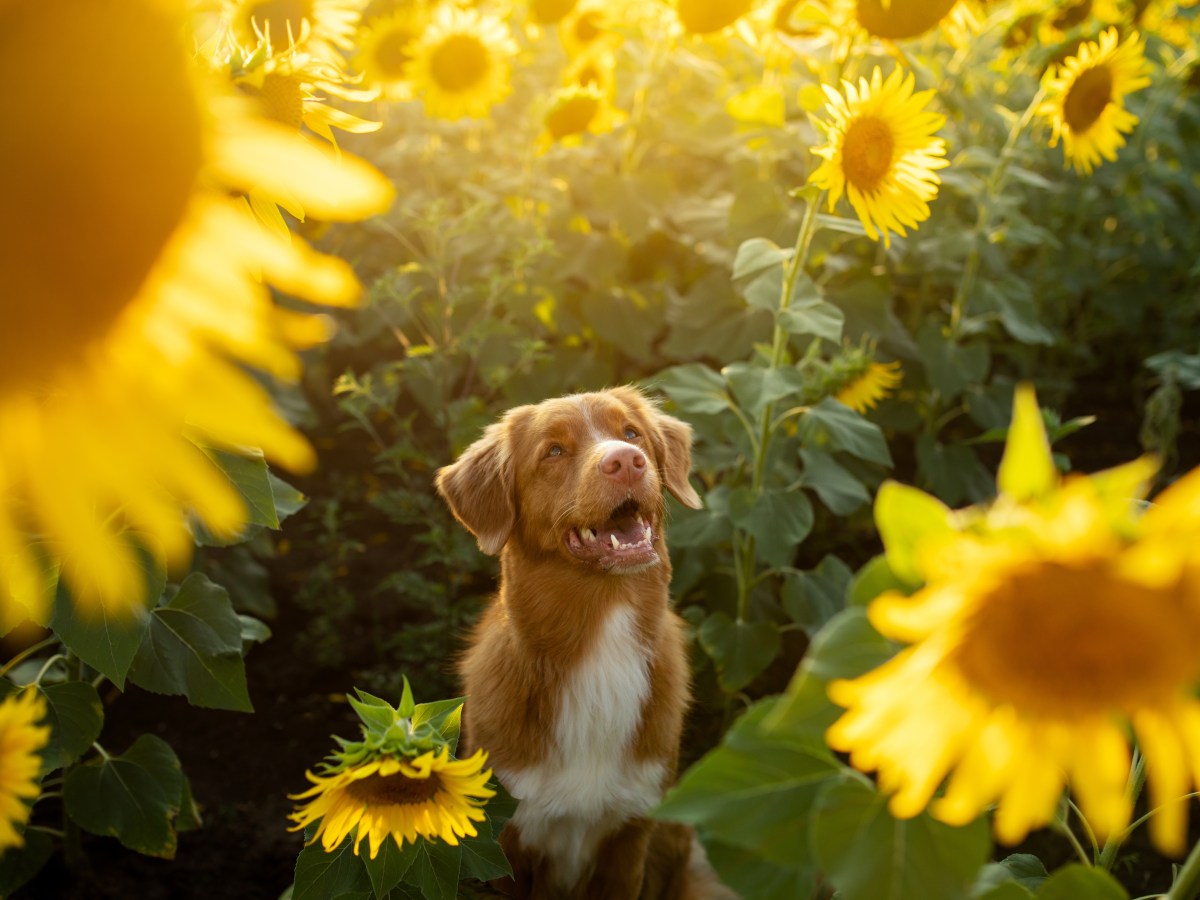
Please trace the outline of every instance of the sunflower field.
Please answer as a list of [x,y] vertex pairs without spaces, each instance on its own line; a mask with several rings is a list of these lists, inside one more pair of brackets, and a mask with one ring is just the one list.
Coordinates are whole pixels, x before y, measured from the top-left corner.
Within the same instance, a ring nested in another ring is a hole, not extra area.
[[0,0],[0,299],[0,898],[485,898],[510,870],[496,837],[515,807],[478,753],[456,754],[463,701],[454,666],[497,573],[435,493],[432,478],[507,408],[567,393],[635,383],[692,426],[699,510],[671,507],[672,601],[690,627],[694,690],[678,780],[653,815],[694,826],[719,878],[745,900],[1191,900],[1200,896],[1200,1],[1193,0]]

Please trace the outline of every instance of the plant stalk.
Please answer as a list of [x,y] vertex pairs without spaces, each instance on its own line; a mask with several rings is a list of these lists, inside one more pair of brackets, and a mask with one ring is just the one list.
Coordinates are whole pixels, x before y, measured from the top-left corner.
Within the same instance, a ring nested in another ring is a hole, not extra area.
[[1182,867],[1177,874],[1173,884],[1165,896],[1165,900],[1196,900],[1200,895],[1200,841],[1192,848]]
[[[1129,832],[1125,829],[1109,835],[1106,839],[1104,845],[1096,859],[1096,867],[1111,871],[1116,861],[1118,852],[1128,836]],[[1131,810],[1140,795],[1146,780],[1145,760],[1140,751],[1135,750],[1133,762],[1127,786],[1127,795]]]

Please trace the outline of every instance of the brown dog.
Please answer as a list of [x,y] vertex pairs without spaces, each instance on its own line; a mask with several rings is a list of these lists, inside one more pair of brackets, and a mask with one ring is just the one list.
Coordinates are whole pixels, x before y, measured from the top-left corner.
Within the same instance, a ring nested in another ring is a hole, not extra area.
[[611,900],[701,897],[716,885],[688,828],[646,818],[675,776],[683,716],[689,701],[689,671],[681,619],[669,608],[670,565],[663,539],[664,488],[688,507],[700,508],[700,499],[689,483],[691,431],[688,425],[658,411],[637,390],[626,387],[556,399],[511,410],[453,464],[439,471],[436,485],[458,519],[476,536],[483,552],[501,555],[500,589],[476,628],[461,666],[466,692],[464,739],[471,748],[484,747],[501,782],[520,804],[500,837],[515,874],[507,889],[518,897]]

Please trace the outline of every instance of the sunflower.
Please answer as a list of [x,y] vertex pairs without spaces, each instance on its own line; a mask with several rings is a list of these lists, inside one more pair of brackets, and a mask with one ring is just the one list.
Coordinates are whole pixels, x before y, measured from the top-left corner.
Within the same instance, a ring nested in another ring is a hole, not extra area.
[[622,37],[614,28],[614,23],[622,22],[627,25],[633,24],[629,16],[622,16],[621,11],[599,0],[582,0],[559,24],[560,39],[568,55],[577,59],[584,56],[595,57],[610,53],[620,45]]
[[571,13],[577,4],[579,0],[530,0],[529,5],[530,20],[540,25],[553,25],[558,23]]
[[258,43],[259,37],[266,38],[276,52],[287,49],[294,44],[321,56],[333,58],[353,48],[353,38],[366,0],[225,0],[225,15],[238,42],[244,46],[253,46]]
[[873,36],[893,40],[902,40],[917,37],[931,30],[950,14],[960,0],[855,0],[855,19],[860,26]]
[[437,751],[429,750],[416,757],[379,756],[324,776],[305,773],[314,786],[305,792],[290,797],[295,800],[312,799],[289,816],[296,823],[291,830],[301,830],[320,820],[309,843],[320,839],[326,853],[334,850],[350,835],[356,855],[363,840],[368,840],[371,860],[390,835],[401,849],[406,841],[441,839],[454,846],[464,837],[473,837],[478,833],[473,823],[485,820],[482,804],[496,793],[486,786],[492,770],[482,770],[487,755],[481,750],[465,760],[450,760],[449,747],[443,746]]
[[508,28],[500,19],[474,10],[443,7],[420,39],[414,44],[408,68],[408,77],[430,116],[450,119],[487,116],[492,106],[510,93],[510,60],[517,50]]
[[404,7],[390,14],[369,20],[359,31],[358,48],[355,60],[359,70],[363,73],[365,84],[379,89],[383,97],[390,100],[411,100],[413,93],[408,78],[408,66],[412,59],[413,46],[426,27],[425,16],[414,7]]
[[1138,120],[1124,105],[1125,96],[1150,84],[1141,38],[1135,32],[1122,44],[1114,27],[1101,34],[1098,42],[1084,42],[1076,55],[1069,58],[1054,71],[1048,72],[1043,84],[1048,96],[1038,111],[1052,126],[1051,147],[1063,139],[1065,162],[1080,172],[1089,174],[1102,159],[1115,160],[1118,149],[1125,144],[1124,134],[1131,132]]
[[543,151],[555,142],[574,143],[584,134],[591,133],[595,134],[610,130],[621,117],[611,106],[599,87],[592,85],[569,85],[558,90],[550,99],[543,117],[543,130],[541,145]]
[[[182,562],[191,549],[184,510],[197,514],[215,533],[236,535],[246,518],[241,499],[200,447],[261,448],[273,459],[298,470],[312,464],[311,448],[274,411],[269,395],[242,367],[253,366],[276,376],[296,377],[300,365],[292,348],[323,340],[328,328],[320,318],[281,309],[271,301],[268,284],[310,300],[344,304],[356,298],[358,286],[348,266],[263,231],[236,195],[254,187],[291,193],[324,218],[357,218],[386,207],[392,191],[382,177],[357,159],[338,163],[283,129],[250,116],[244,100],[224,94],[194,62],[180,12],[159,0],[93,0],[63,19],[44,3],[0,5],[0,77],[16,78],[38,66],[50,49],[63,55],[51,74],[4,98],[4,114],[42,123],[38,130],[0,135],[0,168],[23,173],[0,194],[0,261],[10,302],[0,340],[0,498],[0,599],[15,593],[40,618],[47,567],[58,567],[86,613],[110,604],[118,612],[144,600],[142,552]],[[3,603],[5,619],[26,611]]]
[[879,401],[888,396],[904,378],[898,361],[888,363],[871,362],[862,374],[842,387],[836,395],[835,399],[861,414],[875,407]]
[[[829,696],[848,711],[827,732],[828,742],[863,770],[875,769],[894,816],[911,817],[929,805],[935,818],[963,825],[997,802],[994,827],[1000,841],[1011,844],[1052,820],[1064,786],[1070,785],[1095,833],[1103,837],[1126,829],[1132,806],[1125,790],[1131,762],[1126,727],[1135,735],[1145,758],[1152,799],[1151,837],[1162,851],[1173,854],[1184,849],[1187,805],[1180,801],[1200,778],[1200,704],[1191,691],[1200,677],[1200,572],[1193,551],[1200,529],[1200,469],[1162,493],[1153,509],[1138,519],[1133,500],[1143,495],[1156,466],[1145,459],[1090,477],[1058,478],[1033,391],[1025,386],[1017,394],[1012,428],[999,473],[1000,496],[989,506],[952,513],[918,491],[888,484],[880,492],[875,513],[893,568],[926,582],[912,597],[888,591],[870,604],[869,619],[885,636],[911,645],[881,667],[855,680],[832,682]],[[900,510],[922,509],[920,530]],[[945,780],[944,796],[933,799]]]
[[39,796],[39,777],[42,761],[38,751],[47,744],[50,736],[50,726],[37,724],[46,716],[45,702],[34,690],[28,690],[20,694],[8,697],[0,705],[0,850],[11,847],[21,847],[24,843],[23,830],[16,829],[28,821],[31,807],[24,801]]
[[913,92],[914,76],[896,68],[885,82],[877,66],[870,81],[860,77],[858,86],[843,81],[844,95],[825,85],[824,89],[829,101],[826,109],[833,120],[826,125],[828,143],[811,151],[825,160],[810,178],[815,185],[828,190],[830,211],[845,191],[869,236],[890,246],[890,230],[904,236],[906,227],[914,227],[929,217],[929,202],[935,198],[940,180],[935,170],[947,166],[945,141],[932,135],[945,122],[942,115],[924,111],[933,91]]
[[748,13],[754,5],[754,0],[676,0],[676,11],[679,21],[686,33],[701,35],[718,32],[732,25],[740,18]]

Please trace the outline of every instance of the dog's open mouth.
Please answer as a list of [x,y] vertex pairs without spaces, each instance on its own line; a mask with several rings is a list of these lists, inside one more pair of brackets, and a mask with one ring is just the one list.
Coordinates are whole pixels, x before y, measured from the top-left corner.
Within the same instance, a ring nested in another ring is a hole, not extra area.
[[606,568],[623,569],[642,566],[659,560],[654,547],[654,523],[650,514],[642,510],[637,502],[631,499],[614,509],[607,520],[589,527],[572,528],[566,538],[567,549],[578,558],[598,563]]

